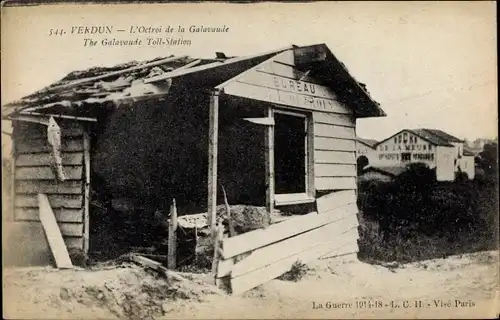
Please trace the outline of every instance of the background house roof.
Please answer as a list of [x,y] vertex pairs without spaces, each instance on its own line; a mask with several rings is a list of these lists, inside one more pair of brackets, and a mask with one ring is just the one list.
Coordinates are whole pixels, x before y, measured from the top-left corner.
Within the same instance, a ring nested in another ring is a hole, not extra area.
[[466,147],[464,147],[463,151],[463,155],[466,156],[475,156],[476,154],[468,148]]
[[395,134],[394,134],[380,142],[377,144],[381,144],[391,139],[395,136],[405,131],[413,134],[420,137],[425,140],[437,146],[453,147],[453,143],[462,143],[463,141],[454,136],[451,135],[441,130],[435,129],[420,128],[418,129],[406,129],[402,130]]
[[374,139],[370,139],[362,138],[358,137],[357,140],[359,142],[372,148],[375,148],[378,143],[378,141]]

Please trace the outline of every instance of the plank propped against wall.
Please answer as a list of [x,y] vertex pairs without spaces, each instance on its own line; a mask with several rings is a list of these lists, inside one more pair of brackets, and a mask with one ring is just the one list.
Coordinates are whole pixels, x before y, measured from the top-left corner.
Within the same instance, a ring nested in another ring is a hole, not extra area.
[[40,218],[42,225],[45,231],[46,237],[58,268],[73,268],[73,267],[68,251],[60,230],[53,212],[48,199],[45,194],[38,194],[38,202],[39,206]]

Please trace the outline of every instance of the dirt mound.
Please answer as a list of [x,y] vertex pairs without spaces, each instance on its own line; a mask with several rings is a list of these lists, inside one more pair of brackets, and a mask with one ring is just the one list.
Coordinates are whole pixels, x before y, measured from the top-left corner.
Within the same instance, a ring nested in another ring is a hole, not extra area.
[[212,295],[222,293],[212,286],[205,283],[194,275],[185,275],[191,281],[181,282],[168,281],[153,271],[147,271],[137,266],[130,264],[91,270],[69,270],[59,271],[51,269],[24,270],[10,270],[4,277],[4,288],[6,299],[4,315],[10,318],[85,318],[108,319],[112,318],[145,319],[152,319],[160,317],[174,310],[179,307],[179,300],[202,302],[206,298]]

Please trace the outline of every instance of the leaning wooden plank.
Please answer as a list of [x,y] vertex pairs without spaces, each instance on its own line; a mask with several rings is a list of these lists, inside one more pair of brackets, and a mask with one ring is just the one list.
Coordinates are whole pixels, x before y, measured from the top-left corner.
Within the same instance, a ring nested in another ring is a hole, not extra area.
[[314,155],[315,163],[317,164],[321,163],[340,164],[356,164],[356,156],[355,152],[332,151],[325,151],[315,150]]
[[316,177],[315,180],[315,185],[317,190],[354,190],[357,188],[356,181],[356,177]]
[[[53,211],[55,215],[58,222],[64,222],[79,223],[83,222],[83,209],[54,209]],[[40,221],[39,216],[39,212],[38,208],[15,208],[15,219],[19,221]]]
[[352,164],[325,164],[319,163],[314,165],[315,173],[315,177],[357,177],[356,165]]
[[231,273],[231,271],[234,265],[234,257],[226,259],[220,259],[218,264],[217,271],[217,278],[222,278],[230,275]]
[[[48,197],[52,208],[72,208],[77,209],[82,208],[83,201],[83,197],[80,195],[49,195]],[[15,205],[17,207],[31,207],[35,208],[38,207],[38,201],[36,195],[28,195],[16,194]]]
[[357,253],[359,250],[357,239],[359,235],[357,228],[356,228],[349,232],[349,237],[346,237],[344,242],[337,248],[321,256],[322,259],[333,258],[344,255],[353,253]]
[[39,193],[50,194],[82,194],[83,190],[83,185],[82,181],[68,181],[60,182],[62,181],[39,180],[19,180],[15,182],[15,189],[16,193],[35,194]]
[[318,245],[305,251],[303,251],[295,255],[288,257],[273,264],[235,278],[231,279],[232,294],[240,294],[248,290],[272,280],[289,270],[295,261],[300,261],[303,263],[308,263],[315,260],[329,252],[333,251],[339,244],[333,240]]
[[[50,166],[54,161],[53,156],[49,153],[40,153],[36,154],[22,154],[17,157],[16,166],[19,167],[42,166]],[[62,165],[83,165],[83,153],[62,153]]]
[[248,232],[235,237],[227,238],[223,239],[222,247],[223,251],[223,258],[226,259],[255,249],[296,235],[322,226],[334,221],[339,220],[353,213],[357,213],[357,207],[354,205],[349,205],[332,211],[327,214],[319,215],[315,212],[305,215],[296,217],[280,223],[271,225],[267,228]]
[[356,199],[357,201],[356,195],[354,190],[344,190],[342,191],[332,192],[319,198],[316,200],[317,204],[317,208],[318,214],[323,214],[337,208],[350,204],[356,204]]
[[154,270],[164,275],[169,279],[173,279],[177,281],[183,281],[181,282],[189,281],[176,272],[166,269],[168,268],[163,267],[161,263],[147,258],[136,254],[133,254],[129,256],[131,260],[143,266]]
[[342,235],[358,225],[356,214],[354,213],[349,216],[341,220],[336,221],[324,226],[294,237],[257,249],[241,261],[234,265],[230,276],[234,278],[264,267],[286,258],[307,250],[318,245],[333,240],[340,241]]
[[[16,180],[53,180],[55,184],[57,180],[51,167],[18,167],[15,174]],[[64,170],[65,176],[67,180],[82,180],[83,168],[80,164],[80,166],[64,166]]]
[[38,198],[40,214],[40,219],[43,227],[50,247],[58,268],[73,268],[73,266],[65,243],[49,202],[49,200],[46,195],[42,194],[38,194]]
[[315,123],[314,126],[315,135],[317,136],[337,138],[351,139],[355,139],[356,136],[354,128],[334,125],[328,124],[319,123]]
[[[33,139],[20,140],[16,147],[16,151],[18,154],[35,153],[47,153],[51,151],[51,147],[47,144],[47,139],[35,138]],[[70,152],[83,151],[83,143],[82,139],[69,139],[67,138],[62,140],[62,152]]]

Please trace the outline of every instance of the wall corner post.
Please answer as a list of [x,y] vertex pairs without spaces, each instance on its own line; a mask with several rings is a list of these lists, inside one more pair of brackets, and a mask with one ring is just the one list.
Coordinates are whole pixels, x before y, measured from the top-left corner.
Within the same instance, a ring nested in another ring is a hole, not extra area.
[[217,194],[217,174],[218,152],[218,133],[219,111],[219,91],[212,91],[210,95],[209,112],[209,133],[208,156],[208,190],[207,213],[207,221],[211,231],[212,236],[215,236],[216,218]]

